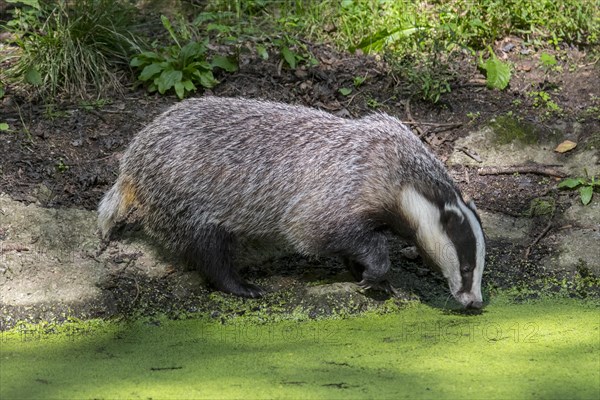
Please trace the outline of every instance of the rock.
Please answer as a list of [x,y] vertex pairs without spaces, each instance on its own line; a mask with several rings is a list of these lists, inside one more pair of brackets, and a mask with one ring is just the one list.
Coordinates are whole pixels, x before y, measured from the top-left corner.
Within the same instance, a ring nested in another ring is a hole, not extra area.
[[569,228],[551,232],[545,241],[551,244],[557,252],[543,259],[542,263],[551,269],[560,270],[577,271],[583,263],[595,276],[600,276],[600,202],[596,199],[585,207],[577,201],[563,214],[560,220],[560,225]]
[[[592,149],[575,151],[567,154],[557,154],[553,150],[559,142],[563,140],[563,134],[541,132],[532,124],[524,123],[506,117],[498,118],[488,126],[478,131],[473,132],[455,142],[455,149],[447,161],[448,165],[459,165],[500,167],[522,165],[530,163],[536,163],[546,165],[563,165],[560,169],[572,176],[581,176],[586,168],[590,176],[600,174],[600,161],[598,152]],[[477,162],[458,149],[463,147],[474,151],[480,156],[482,163]]]
[[482,221],[486,237],[493,240],[506,241],[512,242],[517,241],[522,241],[529,237],[533,225],[531,218],[517,218],[502,214],[489,212],[482,210],[477,210]]

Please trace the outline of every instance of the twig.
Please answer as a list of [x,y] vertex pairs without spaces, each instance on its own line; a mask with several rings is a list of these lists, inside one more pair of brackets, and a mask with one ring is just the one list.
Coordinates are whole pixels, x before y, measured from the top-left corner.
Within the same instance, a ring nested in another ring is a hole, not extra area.
[[526,249],[524,255],[525,260],[527,260],[529,256],[531,250],[533,246],[534,246],[546,235],[551,228],[554,215],[554,211],[553,211],[546,226],[543,230],[533,241]]
[[549,176],[556,177],[566,177],[567,175],[563,172],[555,169],[550,166],[542,165],[524,165],[520,166],[496,167],[483,167],[478,169],[478,175],[499,175],[503,174],[526,173]]
[[405,100],[403,103],[408,119],[405,123],[413,125],[415,130],[420,138],[426,133],[421,129],[419,125],[414,119],[411,112],[410,101],[411,100]]
[[28,247],[20,244],[11,244],[9,243],[3,246],[0,246],[0,255],[11,251],[21,252],[30,250]]
[[460,147],[458,150],[462,151],[464,154],[471,158],[479,163],[483,162],[479,156],[479,155],[465,147]]
[[463,125],[462,123],[443,123],[423,122],[418,122],[411,119],[412,120],[402,121],[405,124],[416,125],[420,125],[437,127],[452,128],[459,127]]
[[134,276],[134,281],[136,288],[136,293],[134,299],[133,298],[132,305],[133,303],[134,305],[138,298],[140,293],[140,288],[137,280]]

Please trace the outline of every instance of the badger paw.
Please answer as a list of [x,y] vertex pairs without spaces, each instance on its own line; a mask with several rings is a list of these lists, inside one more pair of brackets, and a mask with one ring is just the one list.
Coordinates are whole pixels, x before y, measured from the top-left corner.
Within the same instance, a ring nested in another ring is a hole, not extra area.
[[251,283],[243,282],[236,287],[226,291],[230,293],[241,297],[254,298],[259,298],[268,292],[265,289],[257,285]]
[[398,290],[391,285],[389,281],[385,280],[377,282],[373,282],[364,279],[358,283],[359,287],[365,290],[369,290],[370,289],[384,292],[392,296],[398,295]]

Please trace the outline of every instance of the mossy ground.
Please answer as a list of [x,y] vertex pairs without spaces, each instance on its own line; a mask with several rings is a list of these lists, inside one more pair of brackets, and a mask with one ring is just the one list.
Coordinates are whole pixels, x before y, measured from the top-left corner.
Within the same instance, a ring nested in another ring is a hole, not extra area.
[[549,298],[517,304],[500,295],[480,314],[459,314],[416,303],[386,315],[369,313],[353,318],[271,322],[264,324],[230,321],[225,324],[205,319],[170,320],[161,318],[141,319],[129,323],[100,321],[74,322],[51,327],[40,325],[16,328],[3,334],[1,342],[0,397],[4,399],[23,398],[427,398],[598,398],[600,391],[600,321],[598,317],[598,301]]

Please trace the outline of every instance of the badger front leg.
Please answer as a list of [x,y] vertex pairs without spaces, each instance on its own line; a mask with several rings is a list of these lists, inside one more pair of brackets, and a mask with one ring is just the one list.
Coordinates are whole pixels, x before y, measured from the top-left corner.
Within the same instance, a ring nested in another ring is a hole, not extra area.
[[215,288],[221,291],[239,296],[254,298],[262,296],[266,291],[258,286],[244,281],[238,274],[234,267],[232,262],[234,251],[235,238],[233,234],[222,228],[217,226],[208,226],[197,231],[192,245],[184,252],[188,262],[199,270]]
[[396,290],[390,284],[385,277],[390,268],[390,262],[388,249],[387,238],[382,233],[375,232],[368,234],[359,235],[360,240],[354,241],[353,245],[347,247],[343,258],[344,262],[360,286],[365,289],[373,289],[395,294]]

